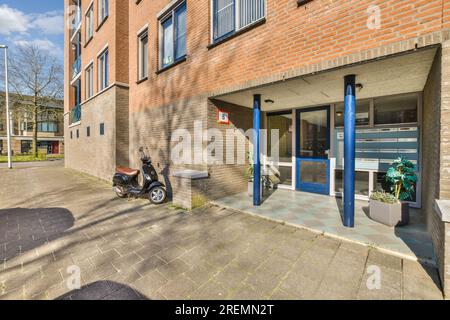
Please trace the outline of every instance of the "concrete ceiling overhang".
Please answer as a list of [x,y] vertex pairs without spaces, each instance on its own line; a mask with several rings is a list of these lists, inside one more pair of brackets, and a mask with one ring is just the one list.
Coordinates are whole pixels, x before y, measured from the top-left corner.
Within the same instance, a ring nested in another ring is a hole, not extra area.
[[[251,108],[253,104],[253,94],[262,94],[262,111],[272,111],[335,103],[344,101],[344,76],[350,74],[356,74],[356,82],[363,85],[362,90],[356,89],[357,99],[362,99],[406,93],[423,91],[425,85],[436,54],[436,48],[431,48],[397,56],[342,68],[288,80],[255,88],[213,97],[216,99]],[[273,100],[275,103],[265,103],[267,99]]]

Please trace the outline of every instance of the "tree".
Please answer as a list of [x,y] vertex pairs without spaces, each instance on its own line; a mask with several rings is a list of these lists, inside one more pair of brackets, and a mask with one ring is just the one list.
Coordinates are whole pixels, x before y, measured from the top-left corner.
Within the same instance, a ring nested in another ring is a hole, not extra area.
[[17,47],[11,56],[10,79],[10,83],[13,90],[21,101],[31,101],[28,103],[14,103],[14,113],[18,114],[27,115],[28,124],[32,126],[33,134],[33,138],[32,153],[36,158],[38,154],[37,146],[38,128],[38,124],[43,115],[48,112],[48,106],[58,99],[63,98],[63,68],[59,62],[47,52],[35,45],[29,44],[25,44]]

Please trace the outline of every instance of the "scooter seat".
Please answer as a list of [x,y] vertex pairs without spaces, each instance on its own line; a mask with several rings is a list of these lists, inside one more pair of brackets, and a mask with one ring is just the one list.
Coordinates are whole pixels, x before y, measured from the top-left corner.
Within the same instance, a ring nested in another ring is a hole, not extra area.
[[121,167],[119,165],[116,169],[117,172],[120,173],[124,174],[128,176],[135,176],[139,174],[139,170],[138,169],[134,169],[125,167]]

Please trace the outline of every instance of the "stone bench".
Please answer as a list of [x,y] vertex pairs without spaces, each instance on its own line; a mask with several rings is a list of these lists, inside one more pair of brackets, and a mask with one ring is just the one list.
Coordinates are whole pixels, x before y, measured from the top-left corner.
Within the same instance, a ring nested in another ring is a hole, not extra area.
[[207,200],[204,195],[206,188],[206,181],[209,176],[208,172],[204,171],[200,171],[187,169],[175,172],[172,175],[172,182],[173,204],[186,209],[191,210],[204,204]]

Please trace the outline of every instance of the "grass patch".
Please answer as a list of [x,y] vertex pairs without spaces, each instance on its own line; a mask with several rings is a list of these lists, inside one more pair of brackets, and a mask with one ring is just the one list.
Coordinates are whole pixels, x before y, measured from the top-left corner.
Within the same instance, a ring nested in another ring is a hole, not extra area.
[[[16,155],[12,157],[12,162],[30,162],[41,161],[54,160],[63,159],[65,155],[51,155],[39,154],[37,158],[31,155]],[[7,160],[7,156],[0,156],[0,163],[7,163],[8,159]]]

